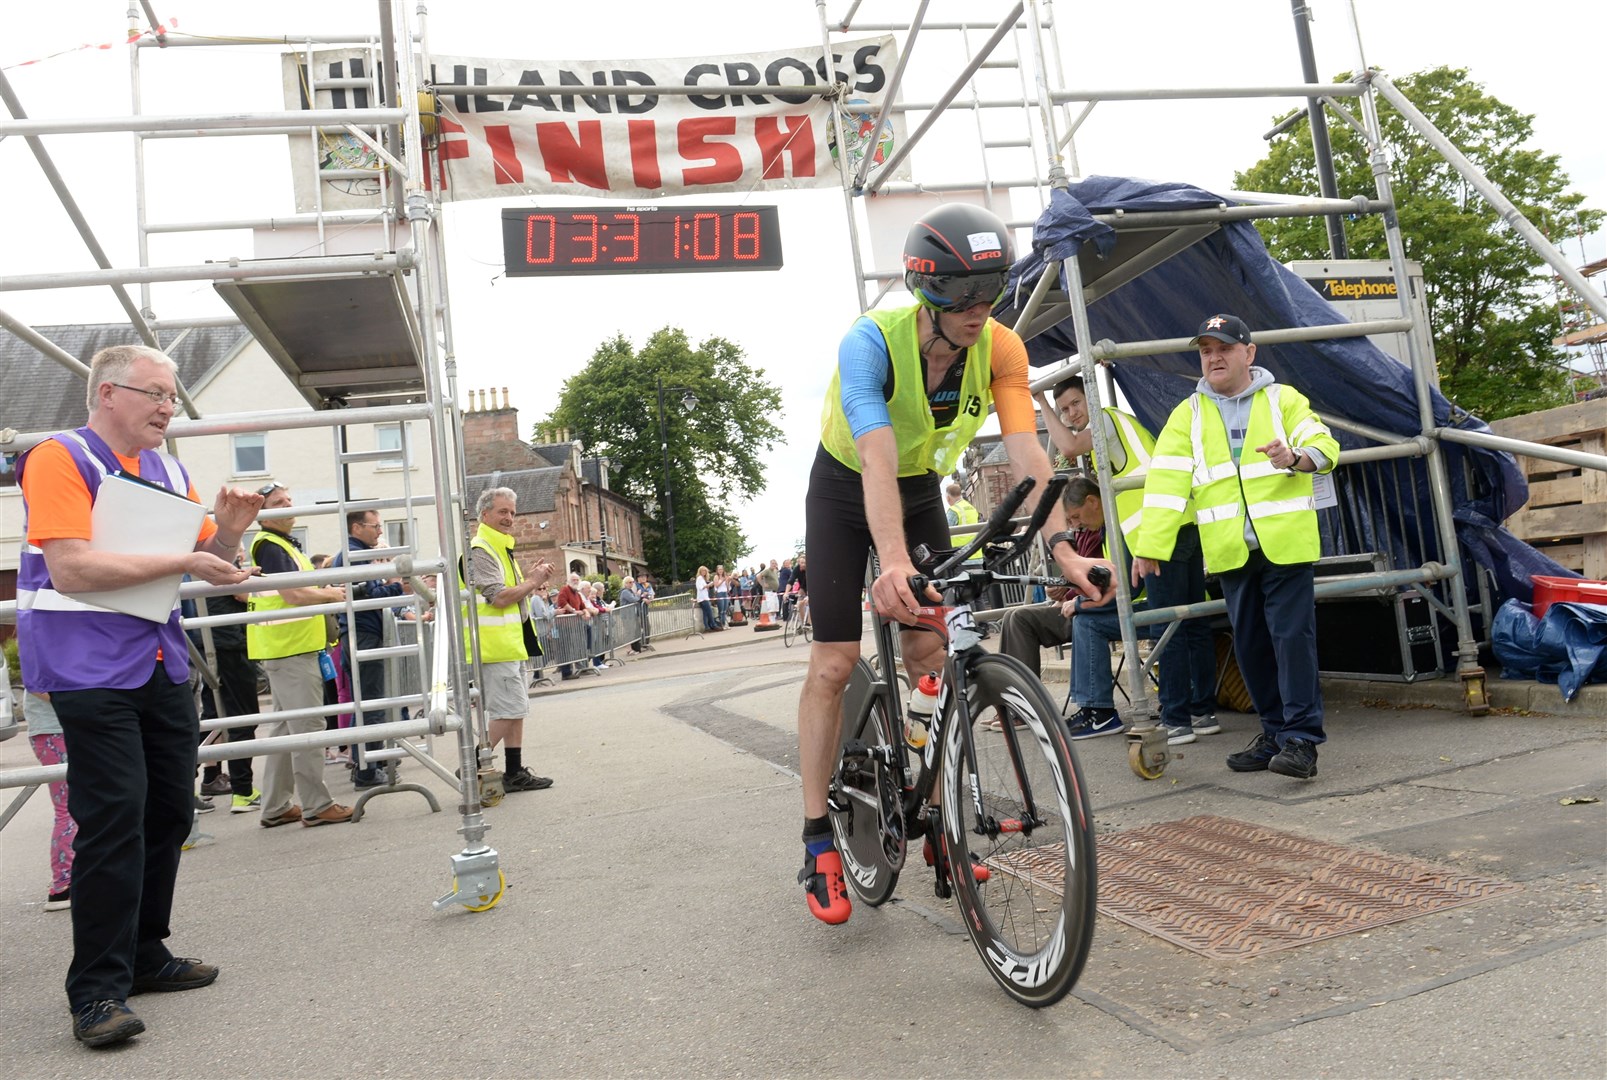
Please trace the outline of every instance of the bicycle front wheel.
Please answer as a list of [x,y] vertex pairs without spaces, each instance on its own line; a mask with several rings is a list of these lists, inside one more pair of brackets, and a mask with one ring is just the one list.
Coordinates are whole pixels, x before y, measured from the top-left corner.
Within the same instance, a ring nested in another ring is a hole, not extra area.
[[[1085,783],[1058,711],[1038,679],[1011,657],[992,655],[980,658],[970,667],[970,698],[977,766],[974,797],[959,724],[947,725],[943,750],[943,840],[953,872],[953,886],[967,931],[992,976],[1012,998],[1034,1008],[1057,1003],[1074,986],[1084,966],[1092,942],[1096,897],[1095,839]],[[982,817],[978,819],[975,798],[980,798]]]
[[783,635],[784,647],[790,647],[797,635],[798,625],[796,617],[790,613],[783,623]]

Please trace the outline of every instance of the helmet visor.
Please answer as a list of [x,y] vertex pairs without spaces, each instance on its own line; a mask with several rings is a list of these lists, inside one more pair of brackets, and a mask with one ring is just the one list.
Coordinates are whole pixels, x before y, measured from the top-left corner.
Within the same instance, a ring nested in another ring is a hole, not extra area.
[[964,275],[918,275],[914,284],[928,303],[942,310],[966,310],[980,302],[995,303],[1005,290],[1008,279],[1008,271],[997,271],[982,274]]

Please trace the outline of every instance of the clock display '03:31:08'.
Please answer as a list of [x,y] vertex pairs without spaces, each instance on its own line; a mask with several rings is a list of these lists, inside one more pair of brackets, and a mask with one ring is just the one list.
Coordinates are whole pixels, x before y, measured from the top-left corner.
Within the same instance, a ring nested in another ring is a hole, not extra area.
[[777,206],[732,207],[681,205],[657,207],[547,207],[502,210],[502,230],[506,273],[510,276],[534,276],[556,274],[773,270],[783,266]]

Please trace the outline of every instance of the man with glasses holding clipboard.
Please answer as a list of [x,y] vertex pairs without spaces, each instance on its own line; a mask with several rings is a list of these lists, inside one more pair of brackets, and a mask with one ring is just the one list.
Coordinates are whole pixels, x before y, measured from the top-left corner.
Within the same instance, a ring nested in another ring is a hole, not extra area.
[[[195,989],[216,980],[218,969],[195,959],[174,957],[165,944],[182,843],[190,828],[198,728],[176,587],[185,574],[212,585],[237,585],[252,574],[233,563],[242,535],[254,520],[263,498],[239,488],[220,489],[209,519],[182,464],[159,450],[178,404],[175,364],[157,349],[124,345],[103,349],[93,357],[88,381],[86,426],[54,436],[24,454],[16,467],[28,524],[18,572],[18,633],[21,658],[32,689],[48,693],[62,724],[68,752],[69,809],[78,826],[72,915],[74,954],[65,979],[75,1038],[92,1047],[121,1042],[145,1030],[125,1002],[134,993]],[[195,522],[193,534],[177,532],[185,521]]]

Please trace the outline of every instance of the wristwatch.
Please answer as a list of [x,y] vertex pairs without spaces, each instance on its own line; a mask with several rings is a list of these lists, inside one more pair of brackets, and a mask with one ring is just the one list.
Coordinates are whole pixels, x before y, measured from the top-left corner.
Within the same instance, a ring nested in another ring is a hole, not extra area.
[[1075,552],[1077,549],[1075,534],[1070,531],[1062,531],[1052,534],[1048,539],[1048,545],[1052,554],[1052,549],[1057,545],[1062,542],[1070,544]]

